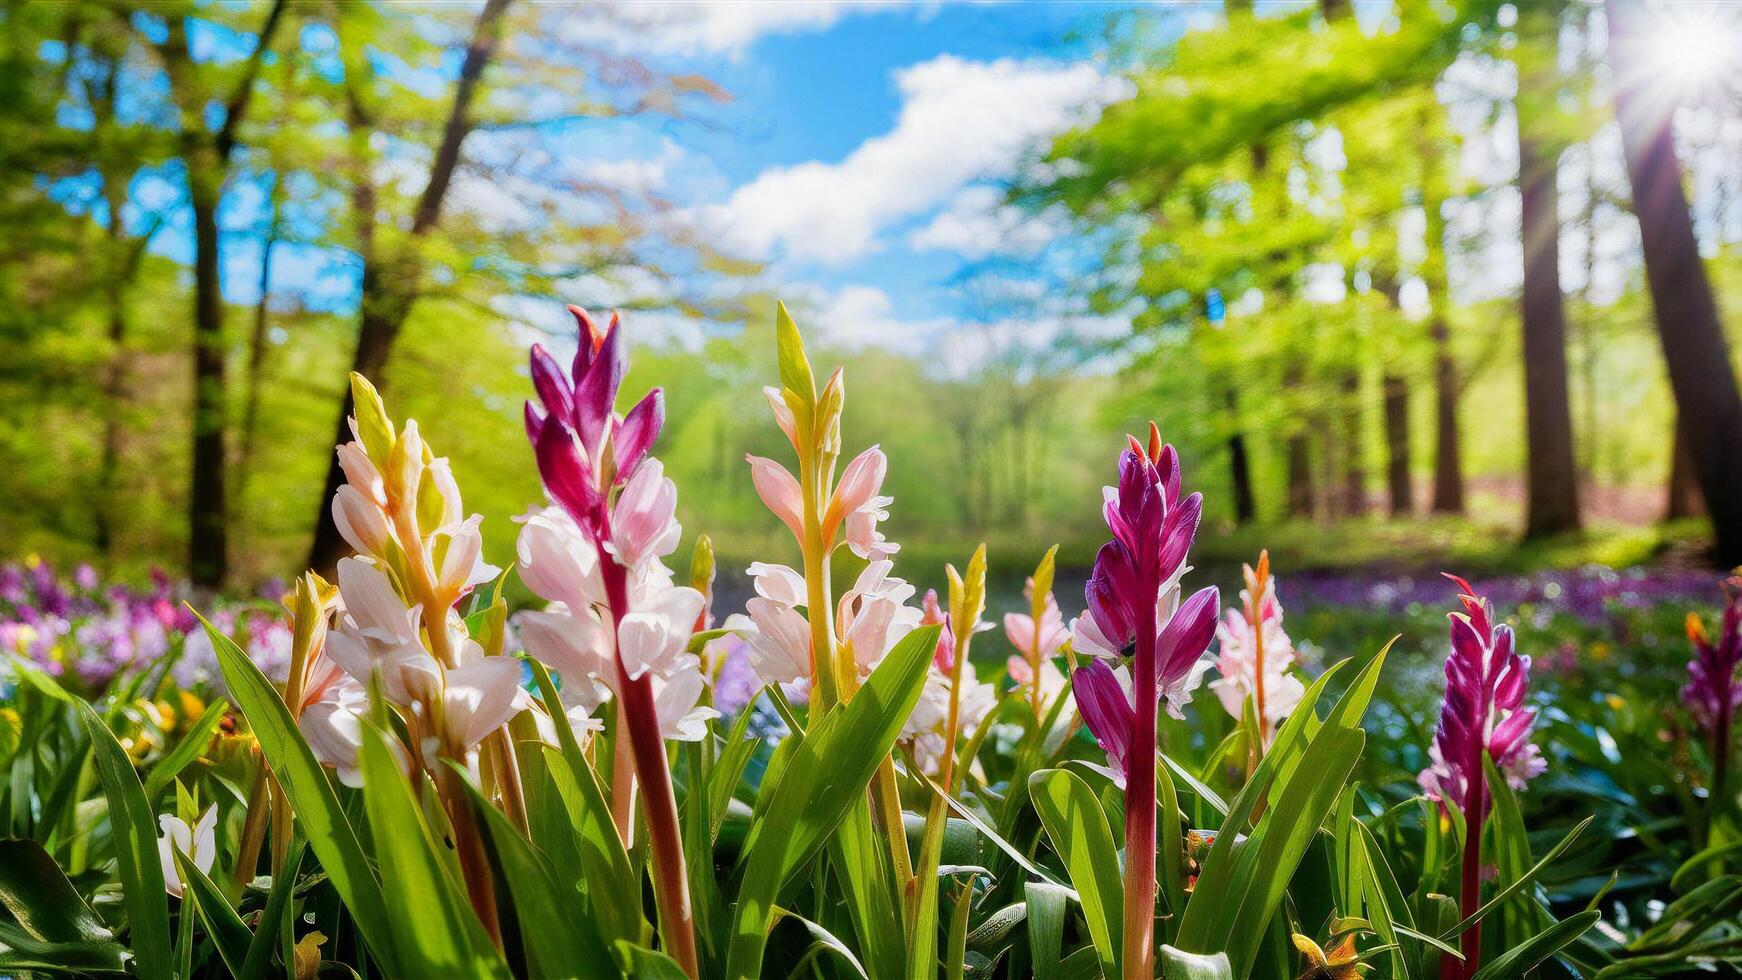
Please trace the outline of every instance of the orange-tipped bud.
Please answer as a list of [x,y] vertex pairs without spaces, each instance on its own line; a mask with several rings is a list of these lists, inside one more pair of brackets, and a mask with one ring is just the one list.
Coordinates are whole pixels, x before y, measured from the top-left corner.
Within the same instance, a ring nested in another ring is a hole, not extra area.
[[1694,612],[1688,612],[1685,622],[1686,633],[1690,640],[1696,643],[1708,643],[1708,638],[1700,616]]
[[1152,420],[1149,424],[1148,449],[1148,457],[1152,462],[1159,461],[1163,445],[1157,424]]

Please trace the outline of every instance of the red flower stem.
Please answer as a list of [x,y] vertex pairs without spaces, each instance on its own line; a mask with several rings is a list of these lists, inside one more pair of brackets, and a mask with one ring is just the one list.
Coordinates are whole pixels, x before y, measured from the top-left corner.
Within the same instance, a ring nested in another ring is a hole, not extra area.
[[[1725,704],[1720,710],[1713,731],[1713,760],[1714,768],[1710,806],[1712,814],[1721,813],[1729,809],[1733,803],[1728,796],[1728,777],[1733,711]],[[1723,692],[1727,697],[1729,690],[1727,686]]]
[[[1126,980],[1152,980],[1154,973],[1154,910],[1156,883],[1156,812],[1157,686],[1155,662],[1156,605],[1150,601],[1139,611],[1133,669],[1135,717],[1128,762],[1126,814],[1126,868],[1123,937],[1123,975]],[[1143,593],[1153,596],[1154,588]]]
[[[1467,918],[1480,907],[1482,831],[1486,816],[1484,747],[1480,739],[1474,741],[1469,764],[1469,783],[1464,803],[1466,836],[1462,859],[1460,916]],[[1473,977],[1478,970],[1481,952],[1481,926],[1479,922],[1471,925],[1463,934],[1460,945],[1464,957],[1461,967],[1461,975],[1466,978]]]
[[[652,852],[656,902],[659,910],[665,949],[691,979],[700,975],[691,904],[677,806],[649,674],[630,679],[620,657],[615,657],[619,692],[619,740],[627,735],[636,773],[641,783]],[[600,565],[613,620],[613,636],[629,607],[625,568],[600,546]]]

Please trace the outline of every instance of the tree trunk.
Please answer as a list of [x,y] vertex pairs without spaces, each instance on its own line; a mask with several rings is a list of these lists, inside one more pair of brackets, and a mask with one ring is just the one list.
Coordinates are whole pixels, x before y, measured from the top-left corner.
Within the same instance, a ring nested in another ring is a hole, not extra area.
[[259,295],[255,306],[248,350],[246,398],[243,415],[240,453],[236,467],[235,503],[238,508],[244,506],[247,490],[256,462],[259,411],[269,339],[272,256],[280,235],[282,214],[282,175],[275,171],[269,194],[271,214],[263,245],[258,286]]
[[222,176],[211,160],[196,165],[197,154],[188,161],[190,196],[195,232],[195,319],[193,373],[193,427],[191,481],[189,500],[189,574],[195,585],[214,587],[222,585],[227,568],[225,421],[226,406],[225,345],[219,264],[219,234],[216,216]]
[[[435,229],[465,140],[474,125],[469,112],[480,80],[500,41],[504,16],[511,0],[489,0],[479,15],[456,85],[453,105],[432,161],[429,180],[419,200],[410,230],[411,243],[402,250],[377,250],[367,241],[361,288],[358,341],[351,369],[379,383],[392,347],[419,294],[423,269],[415,251],[419,242]],[[332,457],[318,506],[315,530],[307,565],[323,573],[332,569],[346,548],[332,518],[330,501],[345,478],[335,453]],[[351,440],[348,420],[354,407],[347,383],[335,429],[335,445]],[[371,219],[360,214],[359,220],[367,224]]]
[[1387,480],[1389,513],[1392,518],[1407,517],[1413,513],[1413,488],[1410,463],[1411,457],[1408,410],[1409,394],[1407,381],[1399,374],[1387,374],[1383,381],[1384,414],[1387,449]]
[[1438,106],[1425,107],[1418,150],[1421,156],[1426,255],[1421,272],[1430,302],[1429,335],[1434,353],[1435,451],[1432,511],[1436,513],[1462,513],[1465,507],[1460,438],[1457,417],[1460,387],[1449,327],[1450,294],[1446,258],[1444,205],[1448,194],[1443,148],[1437,141],[1434,114]]
[[[1522,205],[1523,284],[1521,309],[1527,430],[1527,478],[1526,537],[1538,537],[1576,530],[1580,526],[1565,344],[1566,326],[1558,266],[1558,146],[1544,140],[1543,128],[1532,115],[1552,98],[1553,77],[1543,73],[1549,69],[1522,71],[1517,107],[1520,160],[1519,182]],[[1536,38],[1553,45],[1559,16],[1547,9],[1528,12],[1525,16],[1542,21]]]
[[1254,520],[1256,515],[1249,460],[1244,436],[1239,424],[1238,393],[1230,386],[1226,389],[1225,402],[1232,428],[1227,442],[1229,455],[1231,494],[1233,499],[1236,525],[1243,526]]
[[1701,495],[1696,472],[1689,447],[1686,421],[1678,414],[1674,425],[1675,439],[1672,449],[1672,460],[1667,486],[1667,496],[1664,520],[1669,521],[1700,516],[1706,513]]
[[1339,504],[1339,517],[1359,517],[1367,514],[1366,471],[1362,429],[1362,409],[1360,397],[1360,377],[1358,369],[1351,366],[1344,370],[1339,380],[1340,406],[1340,428],[1338,440],[1341,448],[1343,484]]
[[1614,97],[1636,214],[1639,220],[1646,275],[1668,371],[1688,449],[1713,526],[1716,543],[1714,560],[1728,568],[1742,562],[1742,395],[1738,391],[1729,351],[1693,231],[1668,110],[1661,100],[1634,81],[1632,44],[1641,11],[1635,3],[1610,0],[1607,9],[1617,84]]

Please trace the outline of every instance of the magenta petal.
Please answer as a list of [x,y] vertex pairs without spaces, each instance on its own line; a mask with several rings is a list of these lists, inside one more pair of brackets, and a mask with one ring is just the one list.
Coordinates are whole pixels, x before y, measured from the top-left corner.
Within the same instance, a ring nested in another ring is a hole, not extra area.
[[591,477],[590,469],[583,460],[570,429],[558,418],[551,416],[546,418],[540,430],[535,449],[540,476],[552,498],[561,506],[584,528],[597,529],[604,502]]
[[1201,519],[1202,496],[1198,493],[1194,493],[1178,503],[1168,512],[1162,533],[1162,540],[1158,562],[1162,582],[1172,578],[1184,561],[1193,542]]
[[573,415],[572,393],[569,381],[563,374],[560,366],[542,345],[534,343],[530,352],[530,371],[535,390],[547,413],[566,419],[571,419]]
[[1127,770],[1127,761],[1135,714],[1111,668],[1104,661],[1096,659],[1073,672],[1073,695],[1091,733],[1107,755],[1111,767],[1123,778]]
[[1219,608],[1219,590],[1213,586],[1200,590],[1184,601],[1157,636],[1155,663],[1158,681],[1163,689],[1185,676],[1205,651],[1215,634],[1216,619]]
[[1135,574],[1131,568],[1127,554],[1117,542],[1107,542],[1099,551],[1085,591],[1087,608],[1106,639],[1120,649],[1130,645],[1135,639],[1134,605],[1141,600]]
[[531,402],[525,402],[523,408],[523,420],[529,443],[536,448],[539,438],[539,434],[543,426],[545,418]]
[[577,380],[585,376],[598,348],[601,338],[596,323],[586,310],[576,305],[568,305],[567,310],[575,319],[579,334],[579,342],[577,352],[572,363],[571,377]]
[[574,394],[574,425],[590,457],[597,458],[605,429],[611,417],[615,401],[626,367],[626,358],[622,346],[620,329],[611,329],[586,372],[577,382]]
[[1158,472],[1160,483],[1164,493],[1165,499],[1170,506],[1178,500],[1181,487],[1182,471],[1177,452],[1171,443],[1163,446],[1160,456],[1155,465]]
[[664,410],[662,389],[655,387],[628,412],[613,439],[613,446],[617,470],[615,480],[619,483],[625,482],[661,432],[664,422]]

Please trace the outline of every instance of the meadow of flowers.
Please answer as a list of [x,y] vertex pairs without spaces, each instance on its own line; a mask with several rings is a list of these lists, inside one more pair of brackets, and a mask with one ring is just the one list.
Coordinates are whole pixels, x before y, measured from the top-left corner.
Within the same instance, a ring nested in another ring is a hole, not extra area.
[[[657,388],[617,413],[628,354],[625,328],[576,310],[578,351],[567,365],[535,345],[524,429],[546,494],[511,528],[483,528],[440,451],[441,419],[397,419],[366,379],[352,377],[356,411],[332,514],[355,555],[252,600],[213,606],[162,578],[139,591],[33,561],[0,569],[0,822],[0,975],[260,976],[1410,978],[1742,976],[1742,821],[1729,753],[1742,696],[1742,591],[1703,571],[1661,575],[1593,568],[1505,581],[1296,579],[1255,554],[1237,596],[1194,582],[1192,555],[1202,503],[1177,455],[1153,425],[1106,465],[1106,537],[1081,596],[1055,594],[1054,551],[1040,556],[1018,608],[989,609],[985,547],[945,570],[947,590],[919,595],[883,525],[897,502],[881,492],[889,460],[841,430],[846,374],[816,375],[783,308],[767,405],[792,454],[747,458],[746,475],[792,545],[748,566],[755,592],[741,610],[716,608],[714,555],[705,535],[680,559],[676,487],[655,454],[665,409]],[[512,568],[483,562],[483,534],[514,536]],[[510,577],[539,600],[510,614]]]

